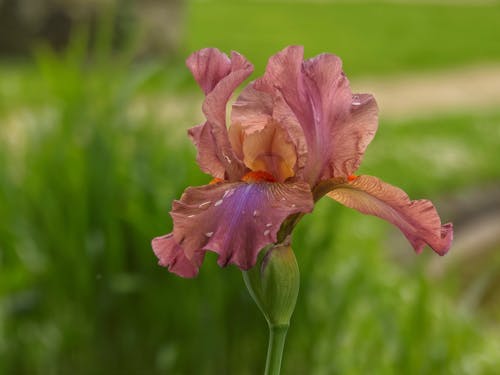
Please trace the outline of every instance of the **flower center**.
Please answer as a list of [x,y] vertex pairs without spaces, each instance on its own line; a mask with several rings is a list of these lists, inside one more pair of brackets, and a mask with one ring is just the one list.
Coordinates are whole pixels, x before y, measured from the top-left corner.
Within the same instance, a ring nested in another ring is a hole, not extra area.
[[276,182],[276,180],[273,175],[265,171],[264,171],[258,170],[260,171],[251,171],[246,174],[242,177],[242,181],[249,183],[268,182]]

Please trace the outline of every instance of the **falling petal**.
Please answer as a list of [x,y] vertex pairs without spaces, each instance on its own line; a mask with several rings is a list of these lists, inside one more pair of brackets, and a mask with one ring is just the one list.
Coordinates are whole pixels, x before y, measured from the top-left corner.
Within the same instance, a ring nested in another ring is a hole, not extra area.
[[[218,263],[222,266],[229,264],[234,264],[243,269],[248,269],[254,265],[259,251],[267,245],[276,241],[278,232],[282,223],[288,216],[298,213],[310,212],[314,206],[309,186],[304,183],[287,184],[262,182],[258,183],[249,183],[239,182],[204,186],[186,189],[180,200],[174,202],[171,214],[174,221],[174,239],[182,248],[187,258],[192,259],[201,251],[211,250],[219,254]],[[220,202],[219,204],[200,206],[205,201]],[[227,194],[227,190],[232,190],[232,194]]]
[[451,223],[441,225],[441,221],[433,204],[428,200],[419,200],[411,201],[408,196],[403,190],[386,183],[375,177],[369,176],[360,176],[349,182],[337,185],[327,195],[337,201],[362,213],[377,216],[397,226],[407,238],[417,253],[421,252],[426,243],[439,255],[444,255],[449,250],[453,237],[453,227]]
[[194,253],[192,258],[188,259],[185,255],[181,247],[175,241],[172,233],[166,235],[154,238],[152,241],[152,247],[155,254],[159,260],[159,266],[167,267],[169,271],[175,273],[180,276],[186,278],[191,278],[197,276],[199,268],[203,262],[204,254],[201,252]]

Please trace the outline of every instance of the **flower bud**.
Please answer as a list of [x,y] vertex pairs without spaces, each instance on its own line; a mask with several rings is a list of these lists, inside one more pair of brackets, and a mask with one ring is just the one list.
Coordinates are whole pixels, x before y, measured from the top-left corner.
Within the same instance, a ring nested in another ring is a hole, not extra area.
[[243,272],[244,281],[251,295],[263,313],[270,326],[283,325],[288,326],[296,304],[299,289],[300,277],[298,265],[293,251],[289,244],[280,244],[269,248],[253,268],[247,271]]

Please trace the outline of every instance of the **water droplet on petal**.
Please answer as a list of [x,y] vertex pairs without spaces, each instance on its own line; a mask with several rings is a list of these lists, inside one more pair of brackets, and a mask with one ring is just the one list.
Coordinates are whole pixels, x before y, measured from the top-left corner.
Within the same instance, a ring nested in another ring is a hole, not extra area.
[[199,208],[201,208],[205,206],[210,204],[211,202],[212,201],[208,201],[201,203],[199,206]]
[[223,197],[222,197],[223,199],[229,197],[234,194],[235,189],[229,189],[225,191]]
[[231,164],[231,159],[225,154],[223,154],[223,156],[228,163],[229,164]]
[[189,215],[186,217],[191,218],[197,215],[194,214]]
[[212,237],[212,236],[214,232],[207,232],[206,234],[205,232],[205,236],[209,238]]
[[296,204],[292,204],[291,207],[294,208],[296,207]]
[[214,205],[214,206],[218,206],[222,204],[223,203],[223,199],[219,199],[221,200],[216,201]]
[[353,95],[352,98],[352,104],[353,106],[357,106],[361,105],[361,100],[359,95]]
[[258,210],[254,210],[253,212],[253,216],[256,217],[260,215],[259,211]]
[[265,236],[269,235],[270,231],[271,230],[265,230],[263,234],[265,235],[263,236]]
[[267,222],[266,227],[268,227],[268,228],[272,226],[272,223],[268,223]]

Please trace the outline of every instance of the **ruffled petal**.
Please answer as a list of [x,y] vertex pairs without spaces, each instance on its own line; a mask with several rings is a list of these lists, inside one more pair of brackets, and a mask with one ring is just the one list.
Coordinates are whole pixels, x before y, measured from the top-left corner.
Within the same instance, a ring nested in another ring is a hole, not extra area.
[[204,252],[195,252],[190,260],[186,257],[182,248],[174,239],[172,233],[166,235],[154,238],[152,241],[152,248],[159,261],[160,266],[167,267],[169,271],[185,278],[191,278],[197,276],[200,267],[204,258]]
[[311,185],[315,185],[318,180],[340,177],[347,177],[357,169],[367,146],[373,138],[377,128],[377,106],[372,96],[352,95],[347,78],[343,72],[340,58],[330,54],[323,54],[303,62],[303,47],[291,46],[270,58],[264,77],[254,83],[256,89],[268,92],[274,89],[278,90],[301,124],[306,140],[309,155],[304,176]]
[[181,246],[186,257],[192,261],[201,252],[209,250],[219,253],[218,264],[222,266],[233,264],[244,270],[251,268],[255,264],[258,252],[267,245],[277,241],[277,234],[284,220],[290,215],[312,211],[313,205],[312,195],[309,186],[304,183],[285,184],[275,183],[223,183],[186,189],[180,200],[174,202],[171,214],[174,221],[174,236],[176,243]]
[[225,164],[220,160],[220,156],[217,147],[217,142],[212,133],[210,124],[205,123],[200,125],[193,127],[188,130],[188,134],[198,151],[196,159],[198,164],[203,172],[209,174],[215,178],[226,179],[226,169]]
[[231,180],[239,180],[244,173],[246,169],[241,160],[237,158],[232,149],[228,137],[226,123],[226,108],[228,100],[235,90],[253,71],[253,66],[240,54],[233,51],[230,58],[216,49],[203,49],[190,56],[187,60],[187,64],[206,96],[203,105],[203,111],[207,120],[204,124],[190,129],[189,134],[198,149],[197,160],[202,170],[218,178],[227,178]]
[[231,72],[231,61],[227,55],[215,48],[204,48],[192,54],[187,58],[186,63],[187,66],[190,70],[193,76],[206,95],[212,91],[219,82]]
[[359,167],[367,147],[374,137],[378,126],[378,106],[373,96],[369,94],[356,94],[352,96],[351,108],[349,116],[343,124],[339,124],[332,130],[331,137],[331,146],[334,151],[334,158],[330,159],[329,164],[329,169],[324,171],[321,179],[325,179],[339,177],[346,177],[353,174]]
[[229,129],[229,136],[232,146],[239,158],[243,160],[248,168],[252,170],[262,170],[273,174],[279,182],[295,175],[304,166],[307,155],[307,147],[301,127],[294,115],[278,92],[270,93],[256,90],[250,85],[245,88],[233,105],[231,115],[231,125]]
[[270,122],[266,127],[259,131],[246,135],[243,142],[244,164],[253,171],[265,171],[274,176],[277,181],[284,182],[286,179],[295,175],[294,169],[297,159],[295,148],[288,139],[286,134],[278,123]]
[[362,213],[377,216],[390,222],[398,227],[410,242],[417,253],[421,252],[426,243],[439,255],[445,255],[450,248],[453,237],[453,227],[451,223],[443,225],[435,208],[429,200],[419,200],[411,201],[408,196],[403,190],[386,183],[375,177],[369,176],[360,176],[352,181],[336,185],[327,195],[337,201]]

